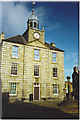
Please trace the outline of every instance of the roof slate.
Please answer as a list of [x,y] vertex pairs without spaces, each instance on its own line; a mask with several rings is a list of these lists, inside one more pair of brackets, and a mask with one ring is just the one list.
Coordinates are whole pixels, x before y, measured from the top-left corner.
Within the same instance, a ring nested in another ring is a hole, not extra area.
[[[11,42],[21,44],[26,45],[27,43],[26,39],[21,35],[17,35],[6,39],[3,39],[3,41]],[[46,41],[44,45],[46,45],[49,49],[59,51],[65,52],[64,51],[56,47],[51,45],[52,44],[48,44]]]
[[64,50],[62,50],[56,47],[51,45],[52,44],[48,44],[46,41],[45,44],[45,45],[51,49],[52,50],[60,51],[64,52]]
[[6,39],[3,39],[3,41],[11,42],[15,43],[24,44],[24,46],[27,42],[25,38],[21,35],[17,35]]

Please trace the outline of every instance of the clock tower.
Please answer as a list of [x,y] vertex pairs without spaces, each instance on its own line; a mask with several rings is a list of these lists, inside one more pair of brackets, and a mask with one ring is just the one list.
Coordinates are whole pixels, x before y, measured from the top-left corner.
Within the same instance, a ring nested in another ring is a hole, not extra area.
[[35,40],[37,40],[43,43],[44,45],[44,27],[42,27],[42,30],[39,30],[39,22],[37,17],[34,13],[34,9],[32,9],[32,11],[31,15],[28,19],[27,24],[27,29],[23,34],[24,39],[25,38],[27,42],[31,42]]

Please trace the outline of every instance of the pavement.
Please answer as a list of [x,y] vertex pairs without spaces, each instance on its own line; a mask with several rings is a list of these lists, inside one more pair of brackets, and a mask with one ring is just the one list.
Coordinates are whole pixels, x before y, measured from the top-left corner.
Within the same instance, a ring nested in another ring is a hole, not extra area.
[[28,119],[28,118],[31,119],[51,119],[49,118],[56,119],[78,119],[78,116],[74,114],[67,113],[61,110],[59,105],[58,107],[57,104],[57,103],[46,101],[34,101],[26,103],[20,102],[12,103],[6,102],[2,104],[2,118],[5,119],[25,119],[23,118]]

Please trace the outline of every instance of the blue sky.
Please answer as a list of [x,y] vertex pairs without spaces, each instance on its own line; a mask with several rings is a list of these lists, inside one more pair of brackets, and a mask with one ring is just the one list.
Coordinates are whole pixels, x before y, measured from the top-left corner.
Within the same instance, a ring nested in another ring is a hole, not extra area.
[[[39,20],[40,25],[40,29],[41,29],[43,25],[45,29],[45,41],[49,43],[54,42],[56,46],[57,47],[65,51],[64,54],[65,75],[65,79],[66,81],[66,76],[71,76],[73,71],[73,68],[75,65],[78,66],[78,45],[79,40],[78,31],[79,24],[78,23],[78,2],[36,2],[35,6],[34,4],[35,13],[37,16]],[[19,34],[23,34],[23,33],[27,28],[27,21],[29,16],[30,16],[32,8],[32,2],[2,2],[2,30],[5,34],[5,38],[14,36],[15,35]],[[0,23],[1,21],[1,16],[0,18]],[[1,34],[1,30],[0,28],[0,32]],[[0,5],[1,7],[1,2]],[[72,80],[72,77],[71,78]]]

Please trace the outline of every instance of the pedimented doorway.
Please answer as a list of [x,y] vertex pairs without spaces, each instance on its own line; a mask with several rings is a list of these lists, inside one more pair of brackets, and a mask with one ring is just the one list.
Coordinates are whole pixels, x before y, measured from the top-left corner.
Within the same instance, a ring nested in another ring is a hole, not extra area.
[[34,100],[40,100],[40,87],[39,83],[34,83]]

